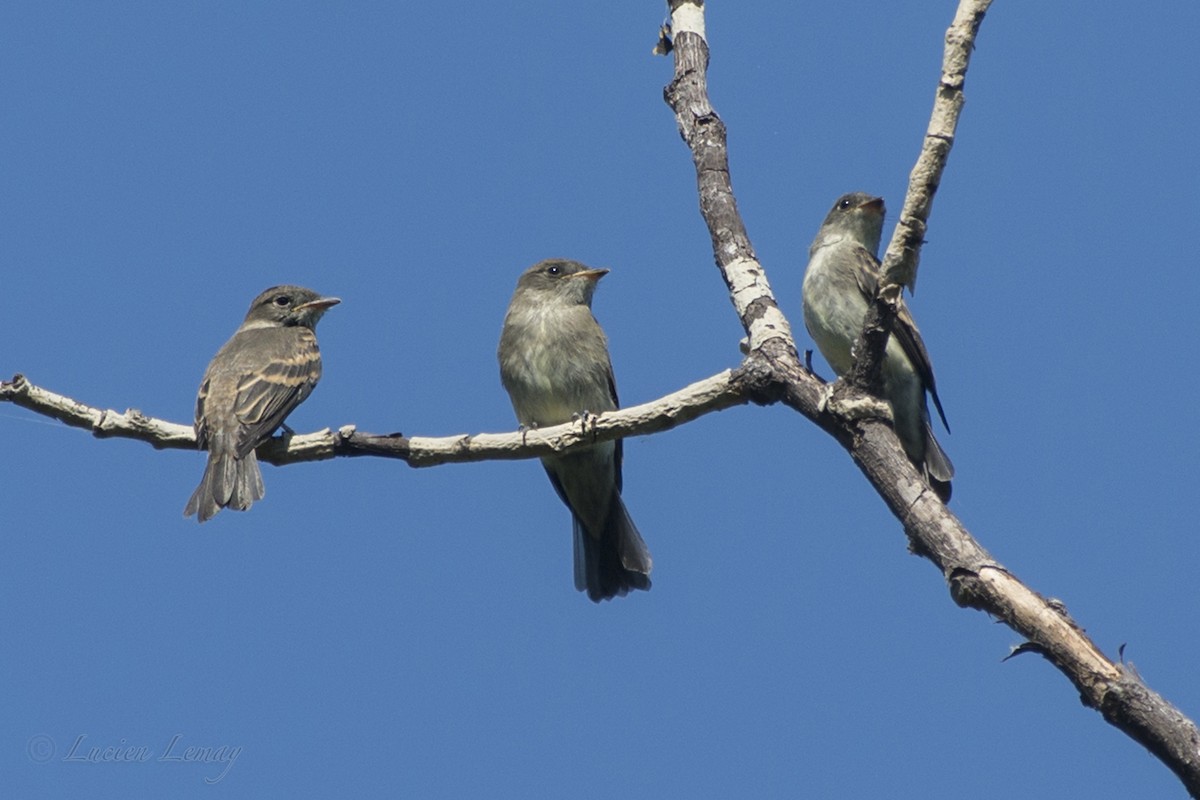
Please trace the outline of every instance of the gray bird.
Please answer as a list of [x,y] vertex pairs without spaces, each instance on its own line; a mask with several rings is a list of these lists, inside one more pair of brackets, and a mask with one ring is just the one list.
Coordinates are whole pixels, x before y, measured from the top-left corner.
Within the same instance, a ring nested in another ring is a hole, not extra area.
[[326,310],[341,301],[297,286],[284,285],[269,288],[254,299],[242,325],[212,359],[199,386],[194,427],[199,447],[210,452],[204,476],[184,510],[184,516],[197,515],[199,523],[208,520],[222,508],[247,510],[266,493],[254,448],[268,439],[296,407],[308,397],[319,380],[323,369],[314,327]]
[[[880,276],[879,248],[885,212],[883,199],[859,192],[841,196],[830,210],[810,248],[810,257],[803,283],[803,311],[806,328],[827,362],[840,377],[850,371],[854,360],[853,347],[861,333],[868,306],[875,296]],[[932,398],[943,425],[949,430],[937,391],[930,359],[918,330],[902,299],[887,346],[883,368],[883,392],[892,409],[895,430],[908,456],[943,500],[949,501],[954,468],[935,438],[930,425],[926,393]]]
[[[506,315],[498,350],[501,379],[523,428],[545,427],[567,422],[589,412],[595,414],[619,408],[606,337],[589,308],[598,281],[608,269],[591,269],[575,261],[552,259],[535,264],[521,275]],[[627,594],[630,589],[649,590],[652,559],[622,500],[622,441],[600,443],[559,456],[542,458],[542,463],[558,495],[572,512],[574,537],[574,585],[594,602]]]

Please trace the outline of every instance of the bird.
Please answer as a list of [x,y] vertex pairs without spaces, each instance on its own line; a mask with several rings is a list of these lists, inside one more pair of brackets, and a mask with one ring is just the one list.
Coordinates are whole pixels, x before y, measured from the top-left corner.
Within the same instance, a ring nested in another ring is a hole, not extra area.
[[[825,218],[811,246],[802,288],[804,325],[828,363],[840,377],[851,370],[855,357],[853,348],[860,334],[870,303],[874,300],[881,275],[878,254],[885,213],[884,199],[856,191],[839,197]],[[908,457],[943,501],[949,501],[954,467],[935,437],[930,424],[927,397],[931,398],[944,427],[950,432],[938,393],[929,354],[909,310],[902,298],[886,348],[883,369],[883,397],[891,406],[895,431]]]
[[[554,425],[619,408],[619,404],[606,336],[590,310],[598,280],[609,272],[566,259],[547,259],[527,268],[519,278],[504,320],[498,351],[501,379],[523,430]],[[555,490],[573,518],[575,587],[596,602],[651,588],[652,557],[622,499],[622,441],[606,441],[541,460]]]
[[278,285],[265,290],[254,299],[241,326],[214,356],[203,376],[196,401],[194,426],[198,447],[209,452],[205,473],[184,509],[184,517],[195,515],[202,524],[222,509],[247,510],[266,493],[254,449],[272,436],[292,411],[310,395],[322,375],[322,363],[314,328],[326,310],[340,302],[340,298],[323,296],[309,289],[292,285]]

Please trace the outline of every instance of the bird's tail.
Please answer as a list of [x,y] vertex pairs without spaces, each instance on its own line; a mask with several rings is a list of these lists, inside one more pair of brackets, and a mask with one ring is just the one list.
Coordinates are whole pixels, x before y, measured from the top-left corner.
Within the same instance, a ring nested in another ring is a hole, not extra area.
[[649,577],[652,567],[652,558],[644,541],[624,505],[619,492],[614,490],[604,528],[599,538],[589,535],[576,516],[574,520],[574,564],[576,589],[587,592],[589,598],[595,602],[625,595],[632,589],[649,590],[652,585]]
[[211,518],[222,508],[231,508],[235,510],[248,510],[256,500],[264,498],[265,489],[256,456],[253,450],[240,459],[231,451],[214,448],[210,454],[204,475],[184,510],[184,516],[196,515],[201,523]]
[[928,482],[944,503],[949,501],[951,494],[951,480],[954,475],[954,468],[949,458],[935,438],[931,428],[927,422],[924,468]]

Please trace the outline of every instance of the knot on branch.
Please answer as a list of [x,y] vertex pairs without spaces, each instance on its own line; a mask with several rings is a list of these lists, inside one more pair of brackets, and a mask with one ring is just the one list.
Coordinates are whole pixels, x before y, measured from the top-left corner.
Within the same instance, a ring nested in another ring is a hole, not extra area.
[[994,569],[1009,574],[1003,566],[995,562],[981,562],[977,565],[953,567],[946,575],[949,590],[953,600],[960,607],[988,611],[991,594],[980,578],[981,572],[986,569]]
[[16,373],[10,381],[0,381],[0,398],[8,399],[25,393],[29,384],[25,376],[21,373]]
[[825,385],[823,395],[818,404],[818,410],[850,423],[857,423],[865,420],[882,421],[893,424],[893,416],[891,406],[886,402],[843,379],[839,379]]
[[786,388],[786,382],[775,369],[770,358],[760,351],[753,351],[748,354],[741,364],[731,375],[731,381],[740,387],[750,401],[761,406],[774,404],[781,399]]

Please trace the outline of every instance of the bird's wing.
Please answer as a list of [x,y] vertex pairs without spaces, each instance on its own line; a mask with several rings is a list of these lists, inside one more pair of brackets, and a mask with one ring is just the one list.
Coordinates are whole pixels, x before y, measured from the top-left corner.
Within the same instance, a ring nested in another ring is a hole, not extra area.
[[[618,492],[623,490],[623,472],[622,468],[623,454],[623,440],[617,438],[615,442],[614,459],[615,481]],[[614,373],[611,362],[611,357],[606,357],[607,383],[614,408],[620,408]]]
[[[896,319],[892,327],[892,335],[901,346],[930,395],[943,425],[950,431],[936,388],[936,383],[930,358],[919,331],[902,297],[901,298]],[[878,288],[880,263],[866,248],[855,247],[856,267],[855,274],[860,291],[869,303],[874,301]]]
[[205,415],[205,408],[210,386],[210,378],[206,373],[199,389],[196,404],[194,422],[194,428],[197,439],[197,445],[199,449],[207,449],[209,441],[209,433],[207,421]]
[[880,264],[873,254],[860,245],[855,245],[852,250],[854,261],[854,273],[860,292],[869,304],[873,301],[878,289],[878,285]]
[[934,404],[943,425],[948,432],[950,429],[936,389],[936,383],[930,359],[924,343],[907,307],[901,298],[897,317],[892,332],[897,339],[919,375]]
[[235,411],[241,426],[239,431],[237,452],[239,459],[269,437],[295,408],[308,397],[320,378],[322,369],[320,355],[315,335],[305,327],[263,331],[280,340],[270,358],[262,368],[246,372],[239,378]]

